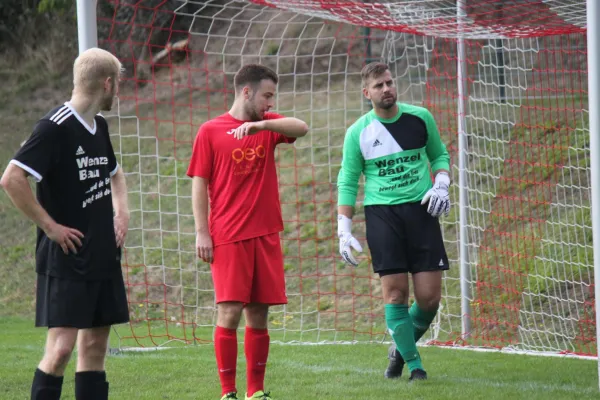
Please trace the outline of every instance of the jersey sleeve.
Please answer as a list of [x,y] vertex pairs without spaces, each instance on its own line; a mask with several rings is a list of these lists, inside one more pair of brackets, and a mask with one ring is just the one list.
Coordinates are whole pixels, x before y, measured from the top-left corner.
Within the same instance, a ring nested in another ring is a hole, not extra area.
[[108,165],[111,177],[115,175],[118,169],[119,165],[115,155],[114,150],[110,137],[109,129],[107,121],[99,114],[98,118],[104,126],[103,132],[105,132],[105,138],[107,142],[107,146],[108,152],[107,156],[108,160]]
[[426,147],[427,155],[431,165],[431,169],[433,173],[439,170],[449,170],[449,165],[450,157],[445,145],[442,141],[434,118],[431,112],[427,111],[424,117],[427,129],[428,137]]
[[[271,132],[275,140],[275,145],[283,143],[290,144],[295,142],[297,138],[293,137],[288,137],[280,133],[276,132]],[[266,114],[265,115],[265,119],[277,119],[284,118],[285,116],[275,113],[268,113]]]
[[42,181],[43,179],[58,163],[60,155],[60,145],[59,140],[60,136],[60,127],[51,121],[45,120],[41,120],[35,126],[31,135],[18,151],[10,162],[21,168],[31,175],[38,182]]
[[192,153],[187,173],[188,177],[200,177],[210,179],[212,174],[213,164],[213,155],[211,143],[210,144],[209,130],[206,124],[201,125],[194,141]]
[[358,141],[358,137],[360,133],[355,126],[349,128],[344,139],[341,168],[338,174],[337,187],[338,185],[338,205],[344,205],[355,206],[358,190],[358,181],[363,170],[364,166],[364,158],[361,152],[360,145]]

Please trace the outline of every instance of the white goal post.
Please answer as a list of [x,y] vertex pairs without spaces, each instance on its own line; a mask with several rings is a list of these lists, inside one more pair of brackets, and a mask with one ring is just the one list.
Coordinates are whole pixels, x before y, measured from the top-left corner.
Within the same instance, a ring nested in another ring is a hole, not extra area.
[[[595,300],[600,299],[600,136],[596,133],[600,132],[600,113],[592,112],[589,116],[591,175],[591,189],[592,195],[591,204],[593,235],[593,249],[595,293]],[[597,110],[600,105],[600,26],[600,4],[593,0],[586,0],[587,18],[588,60],[588,91],[590,110]],[[595,307],[596,327],[596,341],[600,330],[600,308],[596,303]],[[600,388],[600,347],[597,346],[599,386]]]

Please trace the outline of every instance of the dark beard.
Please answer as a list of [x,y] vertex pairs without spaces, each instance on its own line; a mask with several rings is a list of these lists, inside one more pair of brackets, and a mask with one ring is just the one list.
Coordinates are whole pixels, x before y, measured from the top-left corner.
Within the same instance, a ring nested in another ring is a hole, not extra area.
[[388,100],[385,101],[383,100],[377,103],[377,108],[387,110],[391,108],[395,105],[397,101],[397,97],[394,96],[393,101],[394,102],[388,102]]
[[259,114],[256,110],[252,108],[248,108],[246,111],[247,114],[252,122],[261,121],[262,119]]

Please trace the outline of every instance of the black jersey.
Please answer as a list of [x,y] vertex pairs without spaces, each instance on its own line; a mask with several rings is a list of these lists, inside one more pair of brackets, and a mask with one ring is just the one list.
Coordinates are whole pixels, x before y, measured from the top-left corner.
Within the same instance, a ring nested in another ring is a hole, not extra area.
[[57,223],[77,229],[85,235],[77,254],[70,252],[66,256],[58,244],[50,240],[41,229],[37,229],[36,260],[36,272],[61,278],[93,280],[106,278],[120,272],[121,251],[117,248],[113,222],[113,211],[111,191],[111,177],[117,172],[118,164],[110,141],[107,121],[100,115],[94,117],[94,126],[90,127],[69,104],[65,104],[51,111],[37,122],[31,135],[11,161],[34,177],[37,182],[36,193],[39,203]]

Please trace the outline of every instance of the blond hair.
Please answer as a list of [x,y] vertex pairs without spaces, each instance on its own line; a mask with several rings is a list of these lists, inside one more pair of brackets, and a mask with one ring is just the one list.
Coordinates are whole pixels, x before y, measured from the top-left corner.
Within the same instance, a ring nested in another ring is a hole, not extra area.
[[99,48],[90,48],[81,53],[75,60],[73,68],[73,82],[75,90],[81,91],[85,93],[93,93],[103,88],[104,82],[110,76],[114,82],[118,80],[122,71],[122,67],[121,63],[114,55],[107,51]]

